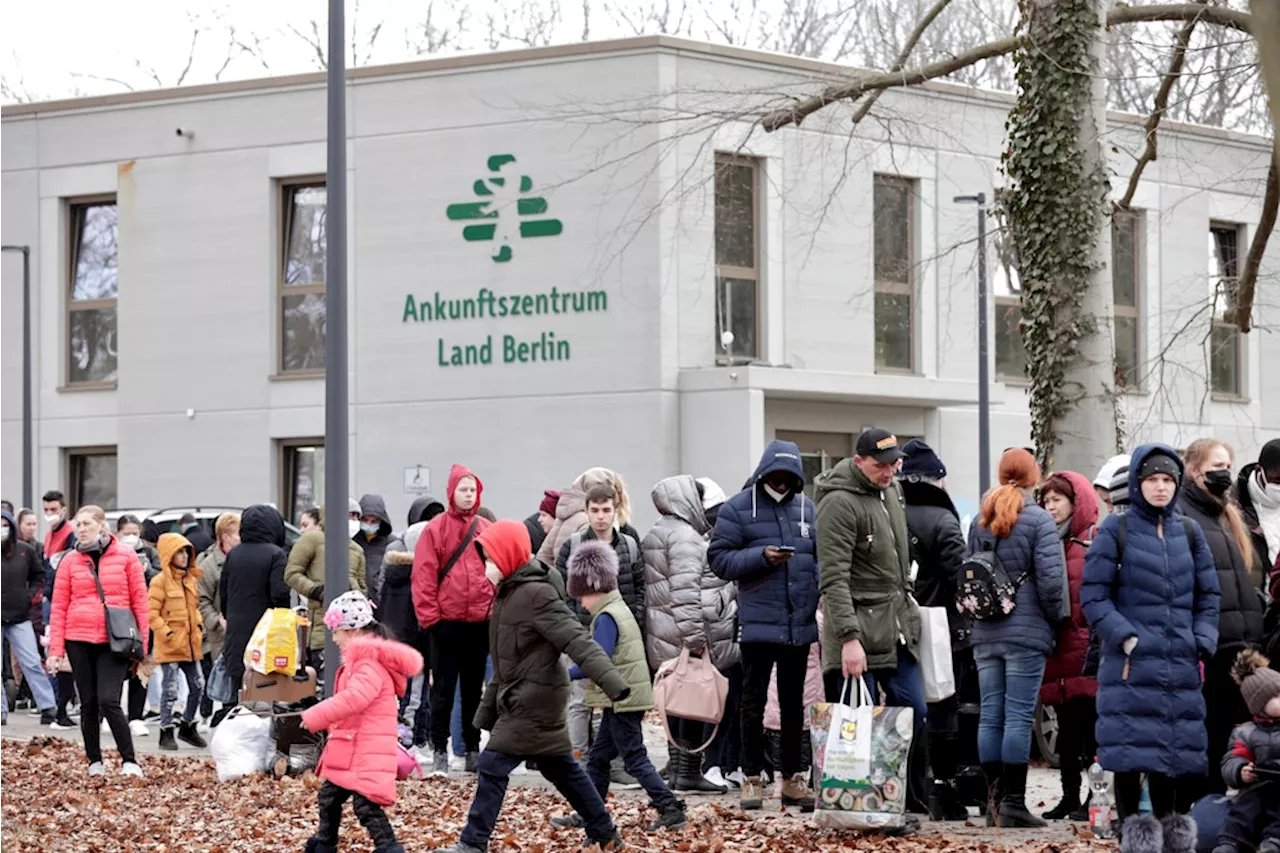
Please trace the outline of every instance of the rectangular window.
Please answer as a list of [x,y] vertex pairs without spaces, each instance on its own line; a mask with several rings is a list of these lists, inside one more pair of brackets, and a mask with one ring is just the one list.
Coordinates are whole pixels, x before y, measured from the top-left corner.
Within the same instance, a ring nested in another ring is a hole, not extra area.
[[69,385],[103,385],[114,383],[117,378],[118,218],[118,208],[114,198],[71,203],[70,207],[69,254],[69,290],[67,326],[67,381]]
[[307,508],[323,506],[325,451],[323,439],[302,439],[281,442],[280,449],[281,453],[282,497],[281,504],[288,520],[296,525]]
[[760,219],[759,208],[760,164],[757,160],[726,155],[716,155],[714,180],[715,212],[716,296],[715,312],[717,364],[747,364],[759,357],[759,300],[760,296],[759,251]]
[[1215,395],[1230,397],[1244,397],[1243,374],[1243,343],[1234,316],[1239,267],[1239,248],[1243,243],[1243,229],[1240,225],[1212,223],[1208,235],[1209,267],[1213,312],[1210,340],[1210,370],[1211,392]]
[[776,435],[777,440],[788,441],[796,444],[801,454],[801,461],[805,476],[805,494],[813,499],[815,495],[815,478],[852,454],[854,436],[846,433],[832,433],[777,430]]
[[1027,367],[1025,350],[1020,327],[1021,315],[1021,297],[1009,296],[998,296],[995,301],[995,353],[996,375],[998,379],[1013,382],[1023,382],[1027,380],[1026,371]]
[[107,510],[114,509],[118,507],[117,474],[117,455],[115,447],[103,447],[70,450],[66,451],[67,465],[71,487],[69,497],[72,511],[87,505],[95,505]]
[[323,180],[303,183],[282,184],[282,241],[278,293],[280,304],[279,353],[281,373],[322,373],[325,366],[325,355],[327,228],[327,191]]
[[874,310],[876,370],[911,372],[915,369],[914,300],[914,225],[915,189],[913,181],[892,176],[876,175],[874,186],[874,258],[875,292]]
[[1132,211],[1116,211],[1112,219],[1112,266],[1115,358],[1114,377],[1117,388],[1137,391],[1141,388],[1141,333],[1140,310],[1142,286],[1140,239],[1142,218],[1140,214]]

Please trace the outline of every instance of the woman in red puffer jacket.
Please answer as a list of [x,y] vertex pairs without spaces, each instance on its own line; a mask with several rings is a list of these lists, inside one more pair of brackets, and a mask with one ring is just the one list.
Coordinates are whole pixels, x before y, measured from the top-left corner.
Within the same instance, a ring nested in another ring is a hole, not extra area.
[[106,718],[122,758],[122,775],[142,776],[142,769],[137,765],[127,718],[119,704],[123,682],[128,678],[130,662],[112,652],[108,640],[104,604],[132,611],[146,652],[149,599],[142,568],[134,550],[121,544],[110,534],[102,508],[90,505],[80,509],[75,518],[76,549],[67,552],[58,565],[51,603],[49,655],[45,663],[50,672],[57,672],[63,658],[69,659],[81,703],[81,728],[90,775],[105,775],[100,746],[100,719]]
[[1083,674],[1091,631],[1081,608],[1080,595],[1086,553],[1099,519],[1099,502],[1091,482],[1075,471],[1051,473],[1040,488],[1040,503],[1059,526],[1064,545],[1071,604],[1071,618],[1057,627],[1055,650],[1047,662],[1040,700],[1046,706],[1056,706],[1059,731],[1057,743],[1064,796],[1059,805],[1042,816],[1046,819],[1087,820],[1087,800],[1082,804],[1080,798],[1081,773],[1092,760],[1095,750],[1093,733],[1096,719],[1097,680]]

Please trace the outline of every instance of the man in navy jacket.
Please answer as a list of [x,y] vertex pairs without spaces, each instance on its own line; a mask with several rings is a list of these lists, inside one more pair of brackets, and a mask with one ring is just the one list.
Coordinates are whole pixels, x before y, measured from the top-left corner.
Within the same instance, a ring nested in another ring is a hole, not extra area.
[[783,788],[782,805],[797,805],[810,812],[815,804],[800,765],[803,734],[803,691],[810,645],[818,639],[816,615],[819,595],[814,504],[802,493],[805,481],[799,450],[792,442],[770,442],[745,489],[722,505],[709,548],[710,569],[719,577],[736,582],[738,596],[737,639],[740,645],[744,677],[741,713],[744,781],[740,803],[745,810],[762,807],[763,719],[771,674],[776,664],[781,726]]

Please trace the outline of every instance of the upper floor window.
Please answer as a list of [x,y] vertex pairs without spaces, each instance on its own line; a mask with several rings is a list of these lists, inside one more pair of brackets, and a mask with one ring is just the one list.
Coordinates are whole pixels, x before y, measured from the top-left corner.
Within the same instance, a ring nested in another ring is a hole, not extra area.
[[323,372],[325,365],[327,222],[327,191],[324,181],[282,184],[282,244],[278,292],[280,321],[279,336],[279,368],[282,373]]
[[909,372],[915,369],[915,320],[914,280],[915,258],[914,233],[915,185],[913,181],[894,176],[876,175],[874,185],[874,264],[875,286],[874,312],[876,369]]
[[760,164],[758,160],[721,154],[716,156],[714,185],[715,199],[715,234],[716,290],[715,311],[717,364],[748,363],[759,357],[759,309],[760,287],[759,259],[760,211]]
[[1239,269],[1239,246],[1243,244],[1243,227],[1235,224],[1212,223],[1208,234],[1209,264],[1213,316],[1210,337],[1210,381],[1212,394],[1230,397],[1244,396],[1242,338],[1234,321]]
[[1112,265],[1114,344],[1115,351],[1114,378],[1117,389],[1139,390],[1141,386],[1141,335],[1140,308],[1142,287],[1140,240],[1142,217],[1140,213],[1131,211],[1116,211],[1112,218]]
[[69,278],[67,329],[67,383],[75,385],[113,384],[117,378],[118,210],[115,198],[71,203],[70,207]]

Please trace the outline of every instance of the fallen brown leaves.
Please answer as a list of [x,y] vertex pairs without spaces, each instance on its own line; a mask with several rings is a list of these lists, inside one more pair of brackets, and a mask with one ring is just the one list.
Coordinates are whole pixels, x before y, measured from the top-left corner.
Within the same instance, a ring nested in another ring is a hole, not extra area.
[[[268,773],[225,785],[216,782],[212,762],[195,758],[144,757],[145,780],[117,776],[118,758],[109,755],[107,777],[89,778],[80,746],[68,741],[42,737],[28,742],[5,741],[0,756],[2,782],[0,845],[8,853],[255,853],[300,850],[315,826],[315,777],[278,779]],[[689,826],[684,832],[646,834],[643,827],[653,817],[641,797],[627,796],[610,800],[611,809],[631,849],[660,853],[788,853],[792,851],[920,853],[1006,853],[1082,853],[1100,848],[1100,842],[1077,839],[1038,840],[1015,833],[976,832],[953,825],[959,834],[924,833],[904,840],[820,830],[806,820],[774,814],[749,816],[720,804],[691,802]],[[474,786],[470,779],[401,782],[398,803],[389,813],[402,843],[412,853],[453,845],[466,818]],[[495,853],[553,853],[578,849],[583,836],[579,831],[553,829],[547,819],[567,812],[567,804],[548,788],[512,786],[490,848]],[[367,853],[372,847],[348,807],[343,836],[343,851]]]

